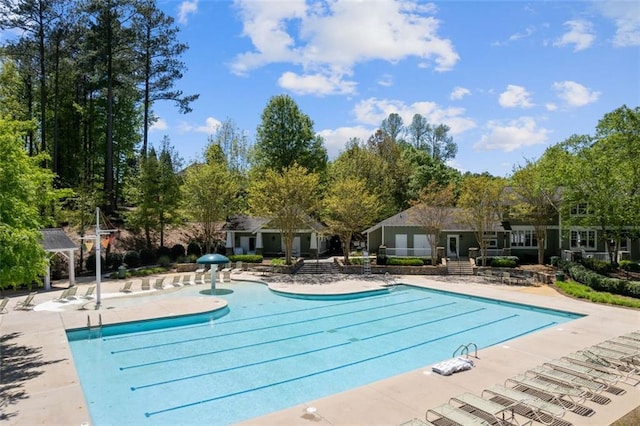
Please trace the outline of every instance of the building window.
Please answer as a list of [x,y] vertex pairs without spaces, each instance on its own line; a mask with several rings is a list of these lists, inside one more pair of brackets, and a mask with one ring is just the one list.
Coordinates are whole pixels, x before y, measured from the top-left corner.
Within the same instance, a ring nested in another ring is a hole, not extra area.
[[595,250],[596,248],[597,234],[595,230],[572,230],[570,233],[570,245],[571,249],[586,250]]
[[572,207],[570,211],[571,216],[584,216],[589,215],[593,213],[591,209],[590,208],[588,203],[578,203],[578,204]]
[[534,230],[526,229],[521,230],[511,230],[511,248],[537,248],[537,241],[536,234]]
[[493,232],[489,231],[485,231],[483,235],[483,239],[486,243],[488,248],[496,248],[498,247],[497,240],[497,232],[493,231]]

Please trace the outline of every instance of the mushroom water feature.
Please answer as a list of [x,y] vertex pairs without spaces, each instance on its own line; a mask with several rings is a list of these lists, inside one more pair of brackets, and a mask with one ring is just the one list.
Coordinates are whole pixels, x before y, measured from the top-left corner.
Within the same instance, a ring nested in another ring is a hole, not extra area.
[[[196,263],[198,264],[211,265],[210,272],[211,270],[211,294],[215,294],[216,273],[217,269],[217,265],[222,264],[226,264],[230,262],[230,261],[227,257],[220,254],[206,254],[197,259]],[[213,265],[216,265],[214,270]]]

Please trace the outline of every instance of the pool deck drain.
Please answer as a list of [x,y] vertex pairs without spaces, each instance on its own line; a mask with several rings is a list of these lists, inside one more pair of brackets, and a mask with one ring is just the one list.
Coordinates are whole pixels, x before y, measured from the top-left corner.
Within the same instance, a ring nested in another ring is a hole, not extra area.
[[[310,421],[319,425],[391,425],[404,423],[414,418],[423,418],[427,409],[448,401],[452,397],[467,392],[479,394],[482,390],[548,361],[631,331],[640,329],[640,311],[587,303],[563,296],[548,287],[520,287],[485,284],[471,277],[447,277],[404,276],[395,277],[396,281],[430,288],[584,314],[583,318],[481,350],[474,369],[451,376],[424,373],[429,366],[351,390],[302,404],[240,423],[244,425],[308,425]],[[3,356],[21,354],[29,359],[31,367],[25,371],[4,371],[2,400],[6,402],[0,413],[0,418],[9,425],[29,425],[34,424],[67,425],[90,424],[90,417],[66,337],[65,328],[86,327],[88,314],[94,322],[101,312],[104,324],[162,317],[178,312],[182,315],[212,310],[221,307],[221,299],[209,296],[155,300],[148,292],[133,309],[120,308],[59,311],[14,311],[12,307],[26,296],[15,297],[9,304],[9,312],[0,316],[0,333]],[[640,405],[640,386],[624,385],[625,395],[612,395],[610,405],[594,407],[597,413],[587,418],[568,412],[563,419],[582,426],[599,426],[611,423]],[[313,283],[274,282],[269,285],[280,291],[313,294],[347,293],[382,288],[382,277],[367,279],[350,278],[325,284]],[[41,292],[34,298],[37,305],[47,304],[63,290],[58,291]],[[117,281],[106,281],[101,284],[104,293],[117,293],[122,283]],[[231,276],[236,280],[259,281],[262,277],[247,272]],[[218,285],[233,287],[233,282]],[[6,383],[6,377],[12,377],[12,382]]]

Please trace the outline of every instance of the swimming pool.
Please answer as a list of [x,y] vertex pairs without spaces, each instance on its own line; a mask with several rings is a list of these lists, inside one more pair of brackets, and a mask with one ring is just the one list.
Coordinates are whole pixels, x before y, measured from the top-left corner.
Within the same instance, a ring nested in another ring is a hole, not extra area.
[[[72,352],[94,425],[149,424],[231,424],[423,367],[451,357],[454,350],[462,344],[474,343],[481,349],[509,339],[575,319],[579,315],[407,286],[355,296],[317,297],[285,297],[272,292],[262,284],[244,282],[225,287],[233,291],[220,297],[228,300],[228,310],[222,313],[180,318],[179,327],[157,328],[155,321],[104,328],[102,337],[88,336],[85,331],[68,333]],[[193,287],[181,291],[195,293],[203,288]]]

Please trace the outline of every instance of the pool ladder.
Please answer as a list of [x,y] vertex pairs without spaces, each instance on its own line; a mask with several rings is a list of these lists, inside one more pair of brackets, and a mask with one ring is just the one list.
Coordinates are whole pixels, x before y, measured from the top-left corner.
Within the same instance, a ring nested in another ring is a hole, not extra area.
[[474,354],[473,356],[477,359],[479,359],[477,352],[478,349],[476,344],[474,343],[469,343],[465,345],[464,344],[460,345],[454,352],[452,357],[455,358],[458,353],[458,351],[460,351],[460,355],[463,356],[469,357],[470,347],[474,347]]
[[101,314],[99,314],[98,319],[98,324],[92,327],[90,315],[87,316],[87,326],[89,333],[89,339],[91,339],[92,335],[91,331],[93,330],[97,330],[98,332],[98,336],[96,337],[101,337],[103,324]]

